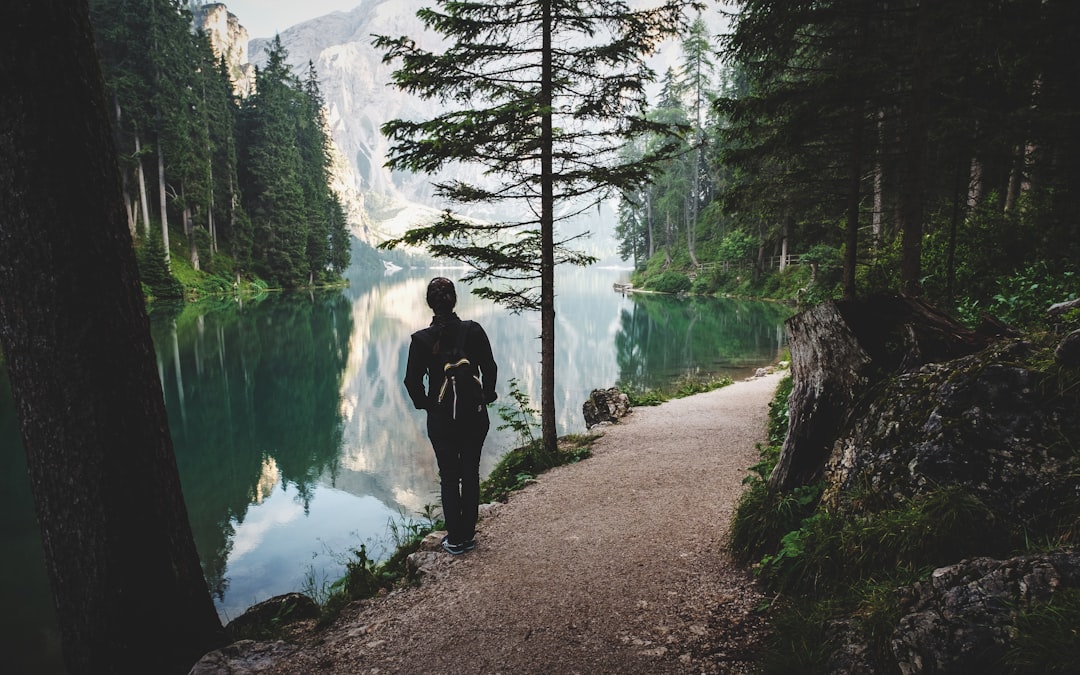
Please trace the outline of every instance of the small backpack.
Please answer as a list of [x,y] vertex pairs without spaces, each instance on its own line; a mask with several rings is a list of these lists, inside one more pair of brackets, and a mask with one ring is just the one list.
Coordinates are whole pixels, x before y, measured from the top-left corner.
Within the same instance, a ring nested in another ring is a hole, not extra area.
[[438,405],[455,420],[479,413],[483,408],[483,387],[476,368],[470,361],[464,349],[465,340],[472,325],[472,321],[463,321],[459,324],[456,343],[450,350],[443,352],[443,370],[445,378],[438,395]]

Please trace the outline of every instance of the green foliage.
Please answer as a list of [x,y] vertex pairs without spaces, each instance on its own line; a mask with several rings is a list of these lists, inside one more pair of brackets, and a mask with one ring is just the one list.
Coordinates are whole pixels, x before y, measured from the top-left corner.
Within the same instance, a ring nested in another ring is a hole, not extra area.
[[308,575],[304,590],[323,607],[323,611],[320,617],[320,625],[328,625],[350,601],[373,597],[383,590],[391,588],[408,580],[407,557],[418,550],[424,538],[429,534],[443,527],[443,523],[433,517],[433,507],[428,506],[420,520],[403,516],[389,522],[388,526],[395,548],[390,557],[381,562],[374,561],[368,555],[365,544],[351,551],[345,562],[345,575],[328,585],[315,583],[312,573]]
[[726,262],[744,262],[753,260],[758,246],[758,238],[741,230],[732,230],[723,237],[717,251],[718,260]]
[[[392,120],[381,127],[391,144],[389,167],[417,173],[432,173],[457,161],[481,165],[496,186],[449,181],[436,184],[436,195],[456,205],[486,204],[502,212],[520,214],[524,220],[481,224],[455,216],[450,210],[434,225],[417,228],[385,245],[414,244],[427,246],[432,255],[463,261],[474,269],[465,279],[496,283],[473,291],[517,310],[539,309],[542,262],[588,264],[593,259],[571,249],[571,241],[554,237],[554,225],[604,199],[612,190],[631,190],[645,182],[651,169],[671,156],[675,145],[665,140],[632,157],[621,153],[627,143],[649,134],[665,139],[676,127],[669,123],[652,121],[643,117],[645,85],[653,76],[645,61],[656,45],[682,27],[681,7],[672,1],[655,10],[630,10],[623,3],[603,0],[581,3],[509,2],[461,3],[438,0],[435,7],[417,12],[425,27],[443,37],[443,52],[422,50],[412,37],[377,36],[374,45],[385,53],[384,62],[397,64],[392,83],[405,92],[445,102],[452,108],[431,120]],[[541,185],[550,197],[541,201]]]
[[538,441],[522,447],[516,448],[504,454],[480,487],[481,502],[506,501],[511,493],[524,487],[527,481],[556,466],[578,462],[591,456],[591,445],[600,437],[596,435],[569,435],[561,438],[558,449],[553,453],[544,451],[542,444]]
[[141,281],[149,291],[149,295],[154,298],[165,299],[175,299],[182,298],[184,289],[182,284],[175,278],[170,270],[169,265],[165,262],[162,238],[158,228],[152,228],[149,236],[138,250],[137,261]]
[[957,313],[961,319],[970,325],[977,325],[984,313],[994,316],[1013,326],[1023,329],[1046,329],[1050,320],[1046,310],[1053,304],[1080,297],[1080,279],[1074,271],[1069,270],[1053,273],[1045,262],[1039,261],[997,281],[997,290],[985,304],[974,298],[968,297],[962,298],[958,304]]
[[945,488],[910,501],[905,508],[892,509],[859,517],[839,511],[817,511],[803,520],[798,529],[784,534],[775,553],[763,557],[757,572],[770,588],[804,594],[834,591],[861,580],[869,579],[885,570],[894,574],[905,573],[914,579],[921,570],[950,563],[968,556],[1002,554],[1018,541],[1016,534],[1000,526],[991,510],[968,493],[956,488]]
[[496,428],[499,430],[510,429],[517,433],[522,446],[531,446],[537,441],[533,430],[540,426],[536,419],[538,411],[531,407],[529,397],[519,389],[519,381],[515,378],[511,378],[508,384],[510,390],[509,395],[515,402],[514,407],[502,405],[498,406],[498,415],[504,422]]
[[[173,269],[190,296],[229,291],[236,278],[258,276],[291,286],[335,281],[348,264],[350,245],[344,215],[329,188],[327,141],[322,104],[313,69],[303,86],[284,63],[285,53],[279,43],[272,47],[267,66],[257,73],[256,93],[244,101],[242,110],[233,92],[231,74],[224,60],[215,57],[207,35],[192,30],[192,15],[185,4],[172,0],[91,0],[90,14],[115,115],[116,138],[126,187],[124,198],[144,239],[155,227],[140,208],[144,200],[153,221],[170,223],[170,243],[177,248],[174,263],[196,251],[208,276]],[[166,273],[140,260],[146,286],[154,297],[182,297]],[[221,289],[214,276],[229,281]],[[160,183],[167,194],[162,204]]]
[[675,379],[670,386],[658,388],[640,389],[628,387],[625,392],[632,406],[655,406],[669,400],[686,397],[699,393],[703,393],[731,385],[734,381],[730,377],[707,375],[702,377],[692,373],[686,373]]
[[648,288],[661,293],[675,294],[688,291],[692,285],[690,279],[684,274],[673,271],[668,271],[663,273],[648,283]]

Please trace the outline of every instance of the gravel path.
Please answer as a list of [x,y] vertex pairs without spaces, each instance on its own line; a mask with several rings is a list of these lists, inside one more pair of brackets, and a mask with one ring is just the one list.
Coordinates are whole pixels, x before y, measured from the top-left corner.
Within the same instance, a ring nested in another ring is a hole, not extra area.
[[254,673],[739,673],[758,650],[767,626],[753,610],[763,598],[747,572],[736,568],[722,548],[728,524],[748,468],[758,460],[755,443],[764,440],[767,407],[781,375],[775,374],[649,408],[637,408],[623,424],[607,428],[587,461],[555,469],[482,517],[476,551],[457,557],[431,552],[438,561],[423,585],[350,606],[327,632],[300,634],[300,648],[266,658]]

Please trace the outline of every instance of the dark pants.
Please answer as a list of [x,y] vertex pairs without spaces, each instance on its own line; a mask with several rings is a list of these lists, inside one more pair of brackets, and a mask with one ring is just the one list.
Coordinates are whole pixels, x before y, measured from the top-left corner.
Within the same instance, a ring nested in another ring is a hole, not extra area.
[[435,452],[439,469],[442,507],[450,544],[461,544],[473,538],[478,514],[479,492],[479,463],[483,444],[489,429],[489,420],[485,409],[480,415],[468,420],[454,420],[440,411],[429,411],[427,422],[428,434]]

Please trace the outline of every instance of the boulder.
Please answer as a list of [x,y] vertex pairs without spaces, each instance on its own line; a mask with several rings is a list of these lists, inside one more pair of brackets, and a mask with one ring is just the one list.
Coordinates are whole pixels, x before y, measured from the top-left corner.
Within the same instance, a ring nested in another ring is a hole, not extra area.
[[276,596],[250,607],[242,614],[228,624],[226,628],[230,635],[241,637],[260,637],[273,634],[281,627],[304,620],[317,619],[320,615],[319,606],[308,596],[295,592]]
[[1055,352],[1055,359],[1062,365],[1068,367],[1075,367],[1080,365],[1080,330],[1076,330],[1066,336],[1059,344]]
[[589,398],[583,405],[583,414],[587,430],[599,425],[607,425],[616,424],[619,420],[632,412],[628,396],[616,388],[592,390]]
[[934,570],[929,581],[900,590],[904,611],[888,647],[902,675],[930,673],[992,672],[1009,648],[1018,615],[1022,612],[1046,603],[1059,591],[1080,586],[1080,551],[1059,550],[1049,553],[1016,557],[1004,560],[977,558]]
[[851,425],[840,433],[825,464],[825,501],[830,508],[861,509],[896,508],[912,497],[946,486],[959,486],[1011,522],[1032,528],[1069,499],[1074,488],[1067,469],[1073,453],[1059,441],[1076,433],[1072,399],[1045,396],[1041,374],[1019,364],[1033,349],[1026,341],[1006,340],[980,353],[944,364],[930,364],[881,385],[859,405],[855,406]]

